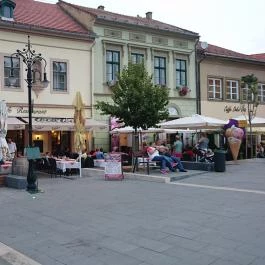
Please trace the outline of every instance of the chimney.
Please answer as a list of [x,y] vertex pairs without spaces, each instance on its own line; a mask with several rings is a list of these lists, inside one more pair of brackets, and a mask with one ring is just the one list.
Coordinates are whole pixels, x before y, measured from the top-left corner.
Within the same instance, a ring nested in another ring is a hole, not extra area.
[[152,19],[152,12],[147,12],[146,15],[147,20],[148,19]]
[[100,5],[100,7],[99,5],[97,9],[104,10],[105,7],[102,5]]

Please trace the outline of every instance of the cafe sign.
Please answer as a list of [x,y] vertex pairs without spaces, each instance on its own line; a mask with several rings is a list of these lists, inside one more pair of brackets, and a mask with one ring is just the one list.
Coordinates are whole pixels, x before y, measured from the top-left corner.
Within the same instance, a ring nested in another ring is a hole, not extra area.
[[225,105],[224,110],[225,113],[238,112],[242,112],[240,113],[245,112],[247,111],[245,106],[243,105]]

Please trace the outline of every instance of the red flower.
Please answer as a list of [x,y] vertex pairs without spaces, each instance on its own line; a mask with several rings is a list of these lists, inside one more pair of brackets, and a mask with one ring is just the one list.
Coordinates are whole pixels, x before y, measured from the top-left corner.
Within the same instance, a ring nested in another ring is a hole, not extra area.
[[191,91],[188,87],[184,86],[180,88],[179,91],[179,95],[181,96],[185,96],[186,95]]

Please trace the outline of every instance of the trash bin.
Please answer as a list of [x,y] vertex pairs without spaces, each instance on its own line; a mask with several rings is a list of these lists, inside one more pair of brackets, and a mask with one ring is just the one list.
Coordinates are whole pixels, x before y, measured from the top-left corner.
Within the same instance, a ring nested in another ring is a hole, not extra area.
[[218,172],[224,172],[226,169],[226,151],[224,150],[215,150],[214,153],[214,163],[215,171]]

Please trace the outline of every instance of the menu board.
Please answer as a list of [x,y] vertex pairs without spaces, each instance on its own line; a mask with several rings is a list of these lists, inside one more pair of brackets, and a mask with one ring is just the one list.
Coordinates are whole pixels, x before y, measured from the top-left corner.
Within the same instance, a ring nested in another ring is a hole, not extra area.
[[114,152],[112,153],[108,153],[105,158],[105,178],[106,180],[111,179],[120,179],[120,180],[124,178],[122,168],[122,157],[121,153],[118,153]]

